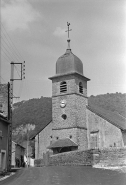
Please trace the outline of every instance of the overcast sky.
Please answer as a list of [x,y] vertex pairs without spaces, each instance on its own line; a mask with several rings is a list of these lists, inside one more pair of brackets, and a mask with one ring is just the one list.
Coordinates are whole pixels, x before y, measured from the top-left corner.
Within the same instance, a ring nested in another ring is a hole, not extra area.
[[[88,96],[93,95],[119,92],[126,93],[126,35],[126,0],[1,0],[1,47],[1,69],[2,81],[3,83],[9,81],[10,75],[10,61],[19,62],[26,61],[26,78],[23,82],[17,81],[14,82],[14,92],[15,96],[20,96],[20,100],[27,100],[33,98],[38,98],[52,95],[52,85],[48,77],[55,75],[55,64],[58,58],[65,53],[67,46],[67,33],[64,31],[67,30],[67,21],[71,23],[70,28],[73,30],[70,32],[71,46],[72,52],[81,59],[83,63],[84,73],[85,76],[92,80],[88,83]],[[15,77],[17,77],[19,72],[19,65],[15,69]],[[9,37],[15,46],[15,50],[11,45]]]

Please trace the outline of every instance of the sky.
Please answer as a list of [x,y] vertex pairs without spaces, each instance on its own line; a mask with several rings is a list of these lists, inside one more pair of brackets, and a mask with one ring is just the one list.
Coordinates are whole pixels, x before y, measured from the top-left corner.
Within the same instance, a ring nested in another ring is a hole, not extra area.
[[[71,46],[72,51],[83,63],[84,76],[85,76],[92,80],[88,82],[88,96],[101,94],[121,92],[122,93],[126,93],[126,20],[126,0],[1,0],[1,21],[0,19],[1,25],[0,31],[1,39],[1,47],[0,51],[1,57],[1,75],[1,82],[6,84],[10,79],[11,67],[10,62],[21,63],[25,60],[25,79],[21,81],[14,81],[14,96],[21,98],[19,99],[15,99],[14,102],[36,98],[40,98],[41,96],[48,97],[52,97],[52,83],[48,78],[55,75],[55,65],[58,58],[65,53],[67,46],[67,33],[65,32],[67,29],[67,22],[70,22],[70,28],[72,31],[70,32]],[[20,65],[15,65],[14,74],[14,78],[20,78]]]

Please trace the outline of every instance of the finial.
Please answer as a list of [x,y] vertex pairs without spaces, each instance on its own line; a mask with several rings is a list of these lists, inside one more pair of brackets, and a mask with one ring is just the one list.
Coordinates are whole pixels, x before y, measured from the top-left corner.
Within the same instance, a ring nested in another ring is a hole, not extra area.
[[69,36],[69,32],[73,30],[71,29],[69,29],[70,23],[67,22],[68,30],[65,31],[68,32],[68,38],[67,43],[68,41],[68,46],[67,50],[71,50],[70,47],[70,41]]
[[71,29],[69,29],[70,23],[67,22],[68,30],[65,31],[68,32],[68,40],[69,38],[69,32],[73,30]]

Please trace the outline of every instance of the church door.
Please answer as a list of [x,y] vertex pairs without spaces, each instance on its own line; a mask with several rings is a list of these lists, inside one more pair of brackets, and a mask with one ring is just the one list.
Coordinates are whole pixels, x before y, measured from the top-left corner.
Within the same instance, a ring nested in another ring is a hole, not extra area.
[[90,148],[94,149],[97,148],[98,148],[98,132],[94,133],[91,133],[90,136]]

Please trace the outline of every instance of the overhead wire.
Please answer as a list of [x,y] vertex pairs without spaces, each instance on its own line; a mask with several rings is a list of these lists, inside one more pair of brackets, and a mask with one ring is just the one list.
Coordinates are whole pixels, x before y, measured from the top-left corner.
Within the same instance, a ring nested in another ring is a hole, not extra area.
[[0,77],[6,84],[7,82],[2,76],[1,74]]
[[[14,49],[15,47],[15,50],[19,53],[17,55],[21,57],[24,62],[24,60],[22,56],[16,47],[9,35],[4,27],[2,23],[1,22],[2,27],[7,35],[9,39],[7,39],[9,43],[10,42],[10,44],[11,44]],[[7,38],[6,35],[5,37]],[[4,33],[4,35],[5,35],[5,34]],[[9,40],[10,40],[10,41],[9,41]]]
[[[10,47],[2,36],[1,37],[1,42],[4,42],[5,44],[9,49],[9,51],[13,51],[12,50],[12,48],[10,48]],[[20,63],[20,60],[15,53],[14,49],[13,52],[14,50],[13,54],[12,52],[10,53],[14,55],[13,57],[16,57],[16,61],[17,59]],[[3,44],[1,45],[4,46]],[[4,47],[4,48],[5,48],[6,47]]]
[[3,51],[3,47],[7,53],[5,54],[8,55],[10,57],[10,61],[14,60],[14,57],[10,54],[10,50],[7,50],[3,44],[1,51]]
[[[3,53],[1,53],[1,57],[3,57],[5,59],[6,62],[10,63],[10,61],[6,55],[3,55]],[[7,61],[6,60],[7,60]],[[8,61],[9,60],[9,61]]]
[[[6,57],[10,60],[8,61],[11,61],[11,59],[9,55],[3,50],[0,50],[5,53]],[[9,62],[8,62],[9,64],[11,63]]]
[[[2,45],[1,49],[2,53],[2,56],[5,60],[7,62],[10,64],[11,60],[12,61],[16,62],[15,61],[18,63],[19,62],[20,64],[22,60],[22,62],[25,61],[24,59],[17,48],[7,32],[2,23],[1,24],[1,29],[0,27],[1,33],[2,33],[0,37],[1,37]],[[18,73],[21,73],[21,68],[20,70],[18,66],[20,65],[14,65],[14,69],[15,68],[17,73],[20,78],[22,76]],[[23,79],[20,83],[18,95],[19,94],[21,95],[24,82],[23,84]],[[16,98],[15,94],[14,96],[15,92],[14,91],[13,97]]]
[[[2,56],[5,60],[7,62],[10,64],[11,61],[17,61],[18,64],[18,62],[21,63],[20,61],[24,60],[22,56],[19,51],[15,45],[7,32],[2,23],[1,24],[2,26],[0,28],[2,34],[1,34],[0,38],[2,42],[1,47],[1,52]],[[14,66],[19,77],[21,77],[19,73],[20,72],[21,74],[21,69],[18,69],[18,66],[14,65]],[[21,81],[18,94],[21,94],[23,85],[23,81]],[[16,98],[15,94],[14,96],[15,92],[14,91],[13,97]],[[2,77],[1,77],[2,79],[4,78]]]

